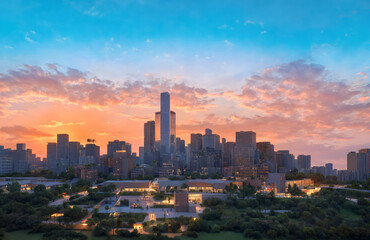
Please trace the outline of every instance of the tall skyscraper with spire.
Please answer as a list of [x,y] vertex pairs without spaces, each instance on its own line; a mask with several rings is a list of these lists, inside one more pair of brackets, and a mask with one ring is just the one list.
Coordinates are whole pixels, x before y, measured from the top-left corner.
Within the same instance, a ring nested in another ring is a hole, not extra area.
[[169,154],[170,152],[170,125],[171,121],[170,120],[171,116],[170,111],[170,95],[168,92],[164,92],[162,93],[161,94],[161,104],[160,111],[161,109],[160,128],[160,147],[161,154]]

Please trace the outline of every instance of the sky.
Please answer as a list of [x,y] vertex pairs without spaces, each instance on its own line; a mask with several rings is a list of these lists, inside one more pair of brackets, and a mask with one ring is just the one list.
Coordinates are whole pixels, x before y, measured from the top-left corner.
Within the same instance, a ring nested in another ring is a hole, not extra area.
[[85,144],[87,138],[93,138],[101,148],[101,153],[106,153],[106,142],[117,139],[132,143],[135,152],[143,143],[143,123],[154,119],[154,112],[159,110],[160,91],[168,91],[171,95],[171,108],[177,113],[177,136],[189,141],[190,133],[203,133],[206,127],[230,141],[235,141],[235,131],[256,131],[258,141],[271,141],[275,146],[275,150],[289,150],[294,154],[312,154],[312,166],[332,162],[337,169],[346,169],[346,156],[348,152],[370,147],[370,29],[370,1],[321,1],[316,0],[298,1],[217,1],[166,1],[162,0],[116,1],[12,1],[0,1],[0,145],[14,149],[16,143],[23,142],[39,156],[46,157],[46,142],[56,142],[56,133],[68,133],[71,139]]

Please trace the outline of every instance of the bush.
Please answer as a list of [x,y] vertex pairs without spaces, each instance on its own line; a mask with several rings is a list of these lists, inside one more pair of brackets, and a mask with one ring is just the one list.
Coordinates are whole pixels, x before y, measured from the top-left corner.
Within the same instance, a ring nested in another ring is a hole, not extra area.
[[188,237],[197,238],[198,236],[198,234],[194,231],[186,231],[186,233],[185,231],[183,235]]

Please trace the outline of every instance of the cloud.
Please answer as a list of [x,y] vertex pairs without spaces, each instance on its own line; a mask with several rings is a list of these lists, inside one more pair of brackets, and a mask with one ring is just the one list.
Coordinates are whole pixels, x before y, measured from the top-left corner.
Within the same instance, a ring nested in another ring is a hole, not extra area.
[[64,122],[60,121],[52,120],[51,123],[42,125],[39,126],[49,128],[55,128],[65,126],[79,125],[83,125],[86,123],[82,122]]
[[51,137],[52,135],[48,133],[46,133],[31,127],[26,127],[18,125],[13,125],[15,126],[8,126],[2,127],[0,128],[0,132],[7,134],[11,136],[9,140],[22,139],[29,137],[34,137],[38,138],[43,137]]
[[250,20],[246,20],[244,23],[244,25],[252,24],[253,26],[255,23],[255,21]]
[[96,6],[93,6],[91,7],[83,12],[83,13],[87,15],[94,16],[100,15],[100,13],[96,8]]
[[224,40],[224,42],[227,46],[232,47],[234,44],[227,40]]
[[223,24],[219,26],[218,25],[218,29],[224,29],[228,28],[228,25],[227,24]]
[[153,41],[151,39],[147,39],[146,42],[147,43],[151,43]]
[[13,49],[13,47],[8,45],[5,45],[4,48],[9,49]]
[[36,32],[32,30],[28,32],[26,32],[25,36],[25,40],[29,42],[36,42],[32,39],[30,38],[32,37],[37,34],[36,33]]
[[285,138],[294,137],[298,134],[303,138],[311,139],[326,140],[332,139],[341,140],[349,139],[353,137],[354,132],[369,132],[370,128],[370,99],[366,97],[370,95],[370,84],[356,87],[348,83],[331,80],[328,73],[322,65],[314,64],[309,64],[302,60],[298,60],[287,64],[273,67],[265,70],[262,74],[250,76],[244,85],[240,94],[233,92],[226,92],[221,94],[228,99],[236,102],[249,109],[253,108],[263,113],[263,116],[256,116],[247,121],[254,126],[258,125],[258,122],[262,122],[265,128],[271,127],[279,136]]
[[268,32],[265,30],[264,29],[261,33],[261,35],[266,34]]
[[[79,104],[84,107],[95,107],[102,109],[111,105],[117,105],[121,104],[145,107],[153,107],[158,105],[160,92],[167,91],[171,93],[172,106],[191,111],[202,111],[212,106],[213,99],[209,96],[207,89],[193,87],[189,86],[184,83],[178,83],[175,79],[152,78],[148,75],[147,79],[141,80],[128,80],[120,84],[116,84],[109,80],[102,80],[85,72],[71,68],[64,68],[55,64],[48,64],[46,69],[36,66],[24,65],[23,68],[9,71],[5,74],[0,73],[0,106],[8,107],[17,102],[33,102],[37,101],[46,102],[52,102],[56,101],[68,104]],[[1,103],[7,103],[7,106]]]

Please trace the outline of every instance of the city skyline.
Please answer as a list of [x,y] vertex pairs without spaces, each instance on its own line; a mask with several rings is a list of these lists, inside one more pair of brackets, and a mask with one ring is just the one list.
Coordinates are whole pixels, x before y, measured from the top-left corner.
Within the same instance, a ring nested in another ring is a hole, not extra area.
[[[233,6],[220,2],[214,5],[207,1],[202,4],[184,6],[179,3],[167,3],[158,9],[158,2],[103,3],[99,1],[80,3],[51,3],[46,12],[44,4],[21,1],[1,3],[3,11],[0,17],[0,139],[0,145],[14,149],[17,143],[24,143],[39,156],[46,157],[46,142],[55,142],[57,133],[67,133],[71,139],[85,145],[87,138],[95,139],[104,154],[107,142],[119,139],[131,143],[135,152],[139,153],[139,146],[144,146],[144,123],[155,119],[154,113],[160,111],[160,92],[171,93],[171,111],[176,112],[176,136],[190,143],[190,133],[203,133],[207,128],[230,141],[235,141],[235,131],[253,131],[257,133],[257,142],[269,141],[274,144],[276,150],[288,150],[295,155],[303,154],[312,156],[312,166],[332,162],[339,169],[346,169],[346,153],[369,147],[370,143],[370,95],[368,74],[369,32],[363,30],[370,19],[366,13],[369,7],[365,0],[350,4],[344,2],[336,3],[336,8],[331,8],[331,2],[305,1],[301,5],[285,3],[266,6],[257,4],[251,7],[248,2],[235,2]],[[309,10],[316,9],[318,4],[321,10],[312,16]],[[291,13],[281,17],[280,11],[286,11]],[[65,19],[66,25],[60,26],[61,19]]]

